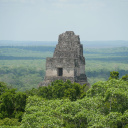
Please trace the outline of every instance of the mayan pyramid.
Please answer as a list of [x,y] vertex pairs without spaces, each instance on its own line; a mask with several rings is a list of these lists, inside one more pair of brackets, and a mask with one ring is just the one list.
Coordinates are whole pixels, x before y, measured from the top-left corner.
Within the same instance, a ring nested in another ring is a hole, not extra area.
[[51,58],[47,58],[46,61],[46,73],[45,78],[43,83],[42,81],[42,85],[44,85],[44,86],[49,84],[53,81],[58,80],[65,80],[63,81],[70,80],[71,82],[75,82],[78,83],[82,85],[86,83],[87,83],[87,78],[85,72],[85,59],[83,55],[83,46],[80,42],[80,39],[78,35],[75,35],[73,31],[67,31],[64,33],[60,34],[58,39],[58,43],[56,46],[53,57]]

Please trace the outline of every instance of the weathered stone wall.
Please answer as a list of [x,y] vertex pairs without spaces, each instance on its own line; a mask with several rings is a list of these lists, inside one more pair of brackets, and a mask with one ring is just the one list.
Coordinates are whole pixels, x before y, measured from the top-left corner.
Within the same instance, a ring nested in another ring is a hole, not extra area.
[[[65,68],[63,68],[63,77],[74,77],[74,70],[69,69]],[[52,77],[57,77],[58,75],[57,76],[58,72],[57,74],[57,69],[47,69],[46,72],[46,76],[49,77],[49,76]]]
[[74,59],[70,58],[47,58],[46,61],[46,70],[49,68],[64,67],[67,68],[74,68],[75,67],[75,63]]
[[[80,44],[80,39],[78,35],[75,35],[73,31],[66,31],[66,32],[59,35],[58,44],[56,46],[53,57],[51,58],[47,58],[46,61],[46,74],[44,84],[46,85],[52,81],[59,79],[65,80],[64,81],[68,79],[72,81],[73,82],[77,82],[81,84],[87,83],[87,78],[85,74],[85,58],[83,56],[83,46],[84,45]],[[62,76],[58,76],[58,69],[61,68],[62,70]]]

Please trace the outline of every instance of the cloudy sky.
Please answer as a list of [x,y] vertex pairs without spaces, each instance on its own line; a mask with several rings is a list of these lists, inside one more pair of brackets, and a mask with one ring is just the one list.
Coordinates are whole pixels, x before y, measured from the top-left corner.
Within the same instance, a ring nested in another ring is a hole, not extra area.
[[102,40],[128,40],[128,0],[0,0],[0,40],[11,40],[28,41],[26,40],[33,41],[58,41],[58,35],[66,31],[74,31],[78,36],[79,34],[82,41],[89,40],[87,41]]

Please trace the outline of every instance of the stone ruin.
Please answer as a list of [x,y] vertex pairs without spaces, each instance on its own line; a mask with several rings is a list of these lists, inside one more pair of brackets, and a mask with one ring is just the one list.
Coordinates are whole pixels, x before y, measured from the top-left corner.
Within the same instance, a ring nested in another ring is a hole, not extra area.
[[80,84],[82,85],[86,83],[88,84],[86,75],[85,74],[85,59],[83,55],[83,46],[80,42],[80,39],[78,35],[75,35],[73,31],[66,31],[66,32],[59,35],[58,43],[56,46],[53,57],[51,58],[47,58],[46,61],[46,74],[44,80],[44,82],[40,83],[40,86],[46,86],[52,82],[56,80],[64,80],[62,81],[70,80],[71,82],[75,82]]

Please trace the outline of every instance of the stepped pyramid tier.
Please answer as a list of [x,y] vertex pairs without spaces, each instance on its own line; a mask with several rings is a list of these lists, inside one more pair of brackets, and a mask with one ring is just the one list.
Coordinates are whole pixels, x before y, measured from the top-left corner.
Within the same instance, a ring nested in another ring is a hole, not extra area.
[[88,84],[86,75],[85,74],[85,59],[83,55],[83,46],[80,42],[80,39],[78,35],[74,35],[76,34],[72,31],[67,31],[64,33],[60,34],[58,40],[58,44],[57,44],[52,58],[47,58],[46,61],[46,73],[45,77],[44,82],[40,83],[40,86],[46,86],[52,82],[52,81],[59,80],[65,80],[63,81],[70,80],[71,82],[75,82],[78,83],[82,85],[86,83]]

